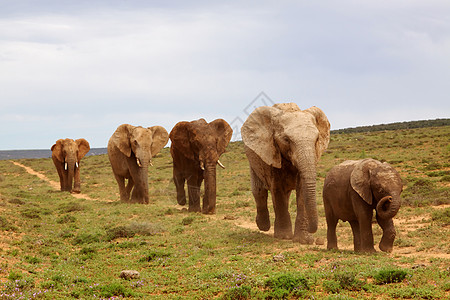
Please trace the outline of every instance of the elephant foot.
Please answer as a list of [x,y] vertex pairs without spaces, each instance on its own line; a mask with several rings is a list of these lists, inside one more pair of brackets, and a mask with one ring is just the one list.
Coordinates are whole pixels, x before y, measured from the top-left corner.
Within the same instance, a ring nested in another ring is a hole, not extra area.
[[293,237],[292,231],[286,231],[276,230],[274,233],[274,237],[278,239],[280,239],[291,240]]
[[77,189],[75,189],[70,192],[73,194],[80,194],[81,192],[81,190]]
[[186,203],[186,197],[179,197],[181,198],[177,198],[177,203],[182,206],[184,206]]
[[301,244],[310,245],[314,244],[314,239],[313,235],[307,232],[301,232],[298,234],[296,233],[293,238],[293,242],[297,242]]
[[381,243],[379,245],[380,250],[386,252],[390,253],[391,251],[392,253],[393,248],[392,244],[390,247],[389,245],[387,246]]
[[198,207],[194,207],[190,206],[188,209],[188,212],[201,212],[201,210],[199,206]]
[[376,251],[374,247],[366,247],[368,248],[354,249],[355,252],[372,253],[375,253]]
[[209,215],[215,214],[215,207],[213,208],[206,208],[208,209],[203,208],[202,213],[205,214],[211,214]]
[[268,231],[270,228],[270,220],[268,212],[267,214],[257,214],[256,219],[256,223],[258,227],[261,231]]

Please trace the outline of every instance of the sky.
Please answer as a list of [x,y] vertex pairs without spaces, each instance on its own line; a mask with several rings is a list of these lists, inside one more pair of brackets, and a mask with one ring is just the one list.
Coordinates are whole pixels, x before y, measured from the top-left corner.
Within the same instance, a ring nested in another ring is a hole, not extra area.
[[49,0],[0,0],[0,150],[25,149],[48,149],[60,138],[85,138],[90,142],[91,148],[104,147],[119,124],[127,123],[147,127],[161,125],[169,132],[177,122],[205,118],[208,122],[218,118],[226,119],[235,131],[233,139],[239,139],[240,127],[254,107],[282,102],[295,102],[302,110],[316,105],[325,112],[333,129],[416,120],[450,118],[450,0],[357,0],[237,1]]

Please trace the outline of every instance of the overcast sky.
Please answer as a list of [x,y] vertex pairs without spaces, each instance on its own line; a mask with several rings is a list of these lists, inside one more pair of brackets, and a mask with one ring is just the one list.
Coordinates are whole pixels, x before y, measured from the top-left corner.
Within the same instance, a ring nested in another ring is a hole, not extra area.
[[333,129],[385,123],[450,117],[450,0],[382,0],[360,1],[352,0],[330,1],[235,1],[41,0],[0,0],[0,149],[48,149],[59,138],[86,138],[93,147],[106,147],[108,139],[121,123],[146,126],[163,125],[169,132],[178,121],[205,118],[208,122],[220,117],[226,120],[237,130],[247,115],[246,108],[272,102],[295,102],[303,109],[316,105],[326,113]]

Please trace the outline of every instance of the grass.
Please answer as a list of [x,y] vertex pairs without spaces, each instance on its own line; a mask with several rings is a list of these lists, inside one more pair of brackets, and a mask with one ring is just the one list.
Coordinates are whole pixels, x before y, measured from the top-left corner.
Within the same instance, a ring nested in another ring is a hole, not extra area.
[[[248,165],[241,142],[231,143],[221,160],[227,169],[217,169],[217,213],[213,216],[187,212],[176,204],[175,187],[172,180],[172,164],[169,150],[164,148],[154,160],[154,167],[149,169],[150,205],[120,203],[117,187],[106,155],[87,157],[81,163],[81,191],[93,200],[77,199],[68,193],[53,190],[47,182],[41,180],[8,161],[0,161],[0,299],[118,299],[274,299],[297,298],[331,299],[390,298],[439,299],[450,297],[449,185],[450,153],[448,142],[450,126],[442,127],[367,133],[333,134],[328,149],[319,162],[317,180],[319,229],[315,236],[326,240],[326,228],[321,192],[326,173],[333,166],[347,159],[371,157],[391,163],[400,173],[404,182],[403,205],[395,219],[397,234],[393,253],[358,254],[353,252],[351,228],[348,223],[340,222],[338,228],[339,251],[326,251],[326,244],[306,246],[274,238],[255,229],[255,205],[251,192]],[[55,181],[59,180],[51,159],[26,159],[18,161]],[[119,278],[121,270],[138,270],[140,278],[127,280]],[[374,224],[375,241],[378,245],[382,231]],[[270,207],[272,225],[274,211]],[[294,203],[291,214],[295,218]]]

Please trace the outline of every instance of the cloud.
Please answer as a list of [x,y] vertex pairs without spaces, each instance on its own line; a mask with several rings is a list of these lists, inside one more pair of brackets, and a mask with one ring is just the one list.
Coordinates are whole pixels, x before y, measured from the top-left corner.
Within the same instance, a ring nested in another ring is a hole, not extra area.
[[[293,2],[261,1],[257,2],[165,1],[22,1],[6,2],[0,14],[0,96],[2,107],[0,114],[0,128],[15,127],[19,130],[0,143],[0,149],[46,147],[48,140],[65,136],[90,135],[92,145],[102,146],[121,121],[135,124],[153,122],[170,129],[177,121],[198,118],[224,118],[230,122],[242,115],[242,111],[262,90],[277,102],[294,101],[302,108],[318,105],[327,113],[334,128],[372,124],[391,121],[447,117],[450,111],[448,97],[450,89],[446,79],[450,77],[450,5],[445,1],[380,1],[361,4],[355,1]],[[26,125],[36,137],[42,134],[43,138],[28,139]]]

